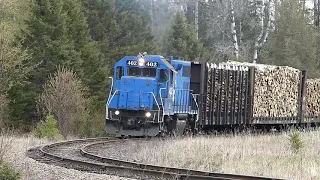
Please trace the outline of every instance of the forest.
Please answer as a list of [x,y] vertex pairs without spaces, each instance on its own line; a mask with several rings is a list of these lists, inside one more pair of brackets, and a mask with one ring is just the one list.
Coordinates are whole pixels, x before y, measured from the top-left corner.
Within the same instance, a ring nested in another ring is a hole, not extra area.
[[[61,133],[65,137],[71,134],[79,136],[92,137],[104,134],[105,103],[108,95],[109,79],[113,64],[125,56],[130,55],[134,56],[141,52],[166,56],[179,56],[189,61],[216,62],[223,62],[228,60],[291,66],[307,71],[310,78],[320,78],[320,0],[192,0],[10,0],[0,0],[0,128],[23,132],[29,132],[44,126],[43,121],[47,121],[48,127],[56,122]],[[37,131],[40,135],[45,132]]]

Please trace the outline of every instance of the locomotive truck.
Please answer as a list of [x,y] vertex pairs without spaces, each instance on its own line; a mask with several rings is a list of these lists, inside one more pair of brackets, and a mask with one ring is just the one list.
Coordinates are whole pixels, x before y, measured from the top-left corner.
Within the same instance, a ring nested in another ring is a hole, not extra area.
[[[179,57],[142,54],[140,52],[138,56],[125,56],[115,64],[113,68],[114,72],[111,81],[110,93],[106,103],[106,130],[109,134],[127,136],[155,136],[167,134],[180,134],[187,131],[192,132],[196,132],[200,130],[208,130],[216,128],[226,127],[256,125],[278,125],[310,123],[304,115],[306,72],[302,71],[299,78],[297,107],[298,109],[297,113],[291,116],[284,116],[280,117],[274,116],[254,116],[254,104],[255,69],[254,67],[225,63],[215,64],[203,62],[192,61],[186,61]],[[312,122],[319,122],[314,118]]]

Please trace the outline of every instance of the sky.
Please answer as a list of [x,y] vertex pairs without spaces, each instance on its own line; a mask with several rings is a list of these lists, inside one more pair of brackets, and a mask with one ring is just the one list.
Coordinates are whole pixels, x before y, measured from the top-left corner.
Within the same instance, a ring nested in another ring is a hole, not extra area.
[[306,2],[306,6],[309,8],[313,8],[313,1],[311,0],[307,0]]

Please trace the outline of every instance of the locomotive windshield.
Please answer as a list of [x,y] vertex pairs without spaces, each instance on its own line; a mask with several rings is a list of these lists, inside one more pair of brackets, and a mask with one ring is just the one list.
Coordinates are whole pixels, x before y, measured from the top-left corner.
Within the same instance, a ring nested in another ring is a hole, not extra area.
[[145,68],[141,71],[143,71],[142,74],[143,72],[142,76],[147,77],[156,77],[156,69],[154,68]]
[[156,69],[154,68],[144,68],[132,67],[128,67],[128,76],[144,77],[156,77]]
[[140,76],[141,75],[141,71],[140,68],[136,67],[129,67],[128,70],[128,76]]

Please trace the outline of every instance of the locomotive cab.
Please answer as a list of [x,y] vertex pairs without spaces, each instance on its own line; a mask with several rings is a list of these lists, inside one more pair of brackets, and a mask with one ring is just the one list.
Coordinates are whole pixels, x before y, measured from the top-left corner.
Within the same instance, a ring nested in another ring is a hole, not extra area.
[[163,116],[163,100],[169,93],[168,88],[172,82],[173,74],[177,72],[167,59],[161,56],[153,55],[144,55],[140,54],[139,56],[127,56],[123,58],[114,65],[114,74],[113,74],[110,92],[106,107],[106,131],[111,134],[138,136],[142,136],[147,135],[154,136],[159,133],[159,123],[162,122]]

